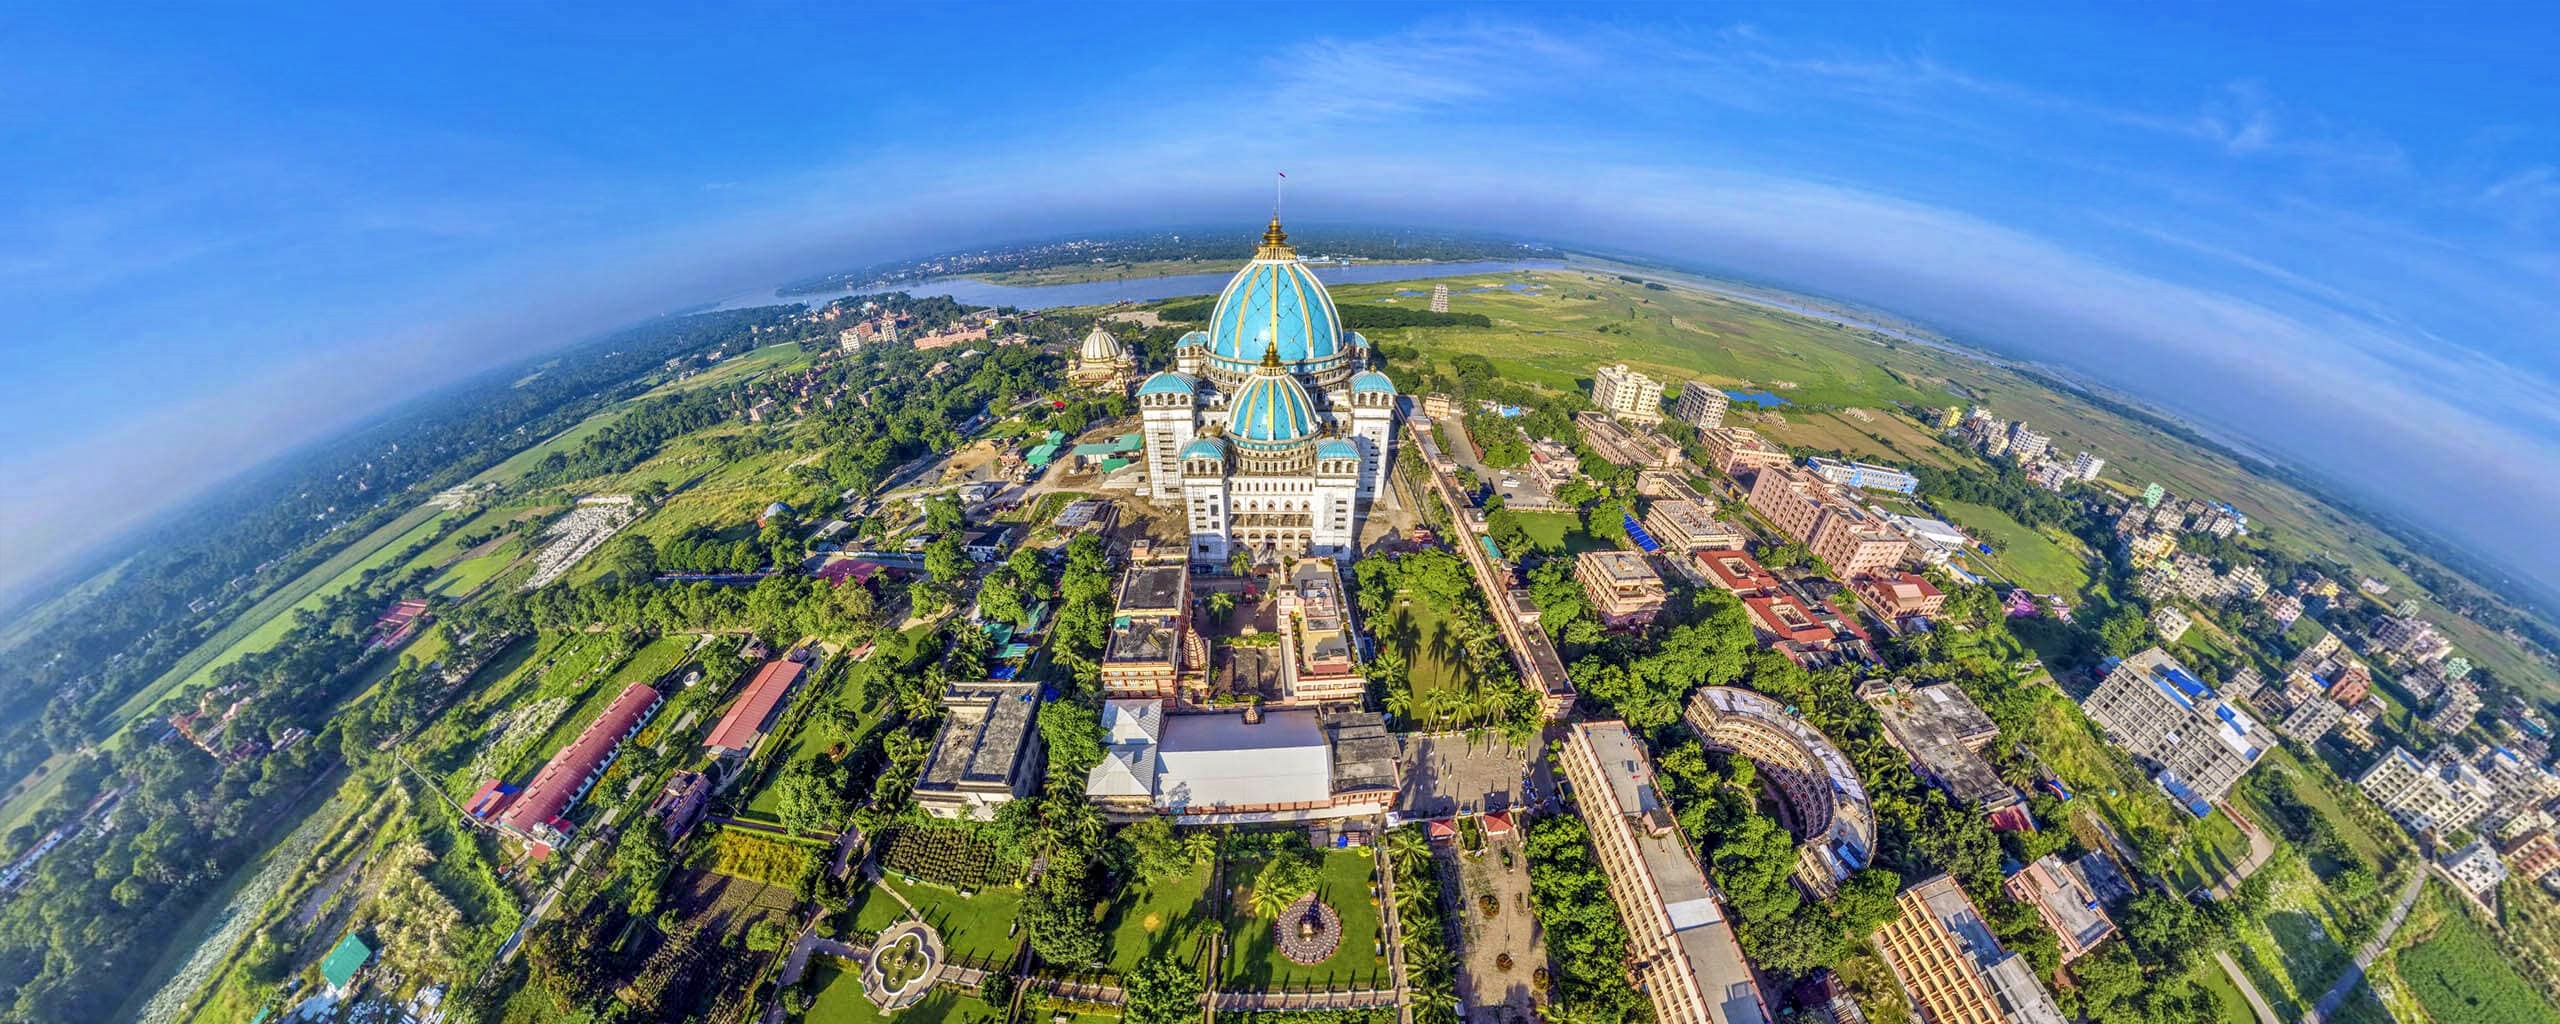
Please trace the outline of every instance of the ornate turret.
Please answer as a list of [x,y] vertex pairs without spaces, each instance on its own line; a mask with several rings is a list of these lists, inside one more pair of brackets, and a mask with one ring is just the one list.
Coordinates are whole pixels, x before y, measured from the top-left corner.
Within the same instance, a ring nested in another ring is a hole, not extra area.
[[1287,242],[1287,236],[1281,225],[1279,218],[1275,215],[1270,221],[1260,246],[1257,251],[1255,259],[1277,259],[1284,260],[1297,258],[1295,251]]

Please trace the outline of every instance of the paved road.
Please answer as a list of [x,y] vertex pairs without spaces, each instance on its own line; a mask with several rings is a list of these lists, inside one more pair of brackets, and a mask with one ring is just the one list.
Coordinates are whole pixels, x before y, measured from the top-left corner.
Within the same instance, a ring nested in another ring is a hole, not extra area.
[[2216,899],[2227,898],[2244,882],[2262,868],[2271,857],[2275,849],[2274,843],[2257,825],[2226,801],[2215,805],[2243,831],[2249,847],[2243,861],[2211,887],[2211,891]]
[[2226,950],[2214,954],[2227,976],[2246,999],[2260,1024],[2281,1024],[2281,1019],[2240,967]]
[[2429,872],[2422,869],[2415,872],[2400,894],[2397,904],[2381,929],[2356,953],[2351,966],[2302,1019],[2302,1024],[2324,1024],[2364,979],[2366,968],[2379,957],[2404,921],[2422,889]]

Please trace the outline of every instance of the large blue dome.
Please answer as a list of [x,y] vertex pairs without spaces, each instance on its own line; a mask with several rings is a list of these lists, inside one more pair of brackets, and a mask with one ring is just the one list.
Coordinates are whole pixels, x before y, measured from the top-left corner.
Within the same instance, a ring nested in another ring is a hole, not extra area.
[[1280,361],[1292,369],[1333,362],[1345,352],[1340,317],[1324,286],[1288,245],[1275,218],[1255,259],[1232,279],[1217,301],[1210,326],[1209,355],[1242,372],[1261,362],[1266,349],[1276,348]]
[[1297,378],[1266,363],[1237,394],[1230,408],[1228,427],[1229,438],[1248,447],[1270,450],[1296,446],[1316,434],[1318,422],[1310,395]]

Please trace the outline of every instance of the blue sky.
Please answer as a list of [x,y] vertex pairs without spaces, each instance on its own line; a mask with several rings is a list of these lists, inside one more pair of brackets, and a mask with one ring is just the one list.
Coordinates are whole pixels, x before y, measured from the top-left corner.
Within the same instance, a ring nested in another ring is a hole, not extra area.
[[[2555,17],[2521,4],[2414,11],[2333,6],[1334,7],[1311,5],[819,9],[481,4],[442,6],[21,5],[0,15],[0,343],[14,384],[0,414],[0,576],[42,566],[224,476],[432,385],[662,310],[874,259],[1008,238],[1259,218],[1271,168],[1289,170],[1300,216],[1471,228],[1651,254],[1885,307],[1992,348],[2064,362],[2357,488],[2358,496],[2476,545],[2519,522],[2548,530],[2560,505],[2560,77],[2548,72]],[[2512,569],[2560,586],[2560,544],[2515,553]]]

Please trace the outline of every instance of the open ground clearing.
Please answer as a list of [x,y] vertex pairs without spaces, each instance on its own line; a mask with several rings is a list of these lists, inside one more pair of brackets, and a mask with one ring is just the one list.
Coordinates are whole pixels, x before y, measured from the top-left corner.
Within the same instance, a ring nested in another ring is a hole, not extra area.
[[[1343,931],[1340,946],[1328,960],[1312,966],[1295,963],[1278,952],[1274,919],[1254,913],[1246,901],[1229,899],[1223,916],[1228,952],[1220,964],[1221,983],[1266,987],[1295,986],[1386,987],[1385,961],[1375,953],[1381,922],[1369,885],[1375,860],[1368,850],[1328,850],[1321,865],[1317,896],[1340,915]],[[1260,866],[1257,860],[1229,860],[1226,875],[1230,886],[1247,886]]]
[[1204,863],[1177,877],[1150,883],[1142,882],[1128,886],[1102,923],[1108,938],[1109,961],[1114,971],[1125,973],[1150,957],[1167,955],[1190,956],[1208,921],[1213,920],[1208,889],[1213,865]]

